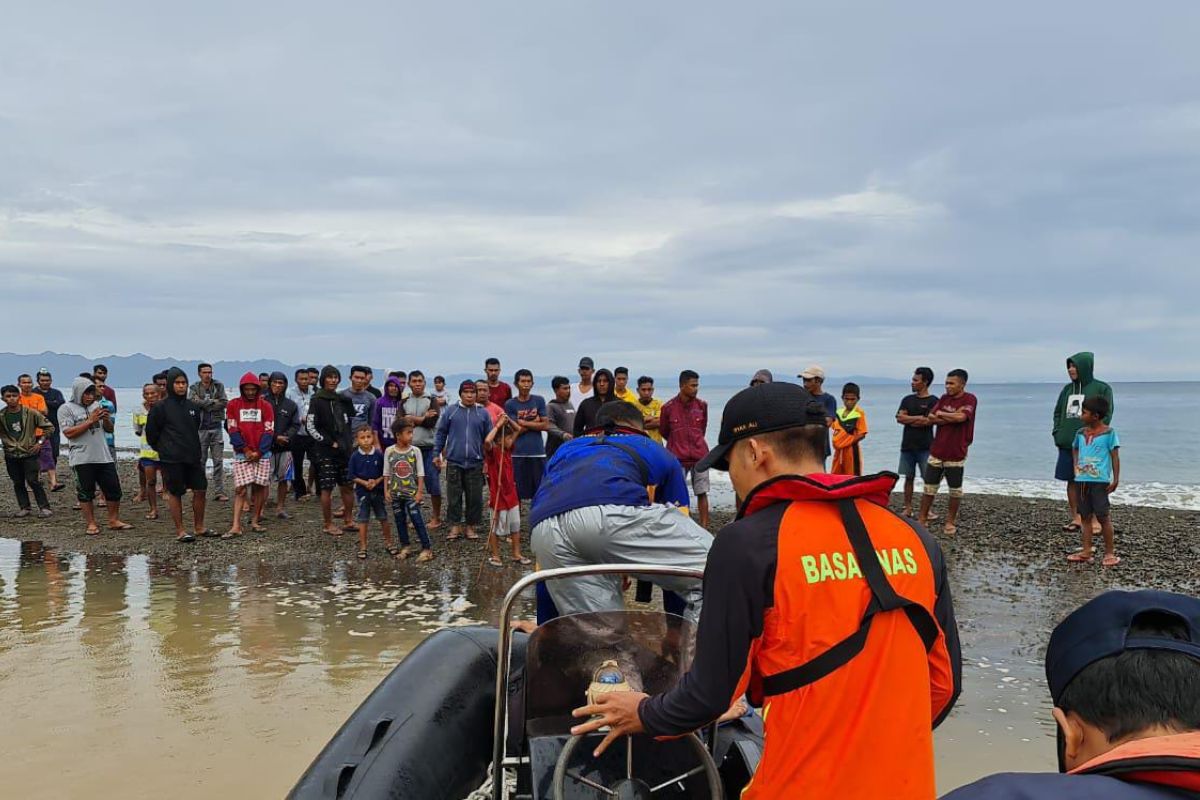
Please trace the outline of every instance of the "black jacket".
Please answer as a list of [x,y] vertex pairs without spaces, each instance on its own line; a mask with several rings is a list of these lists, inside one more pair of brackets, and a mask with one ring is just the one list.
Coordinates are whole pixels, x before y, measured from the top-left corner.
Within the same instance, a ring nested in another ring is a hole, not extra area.
[[174,383],[177,376],[185,375],[181,369],[172,367],[167,374],[168,396],[154,405],[148,414],[145,432],[147,442],[159,455],[160,461],[168,463],[184,463],[195,464],[202,463],[202,452],[198,433],[201,420],[202,410],[197,404],[187,399],[186,394],[182,396],[174,394]]
[[[272,406],[274,414],[274,427],[275,441],[272,445],[271,452],[276,453],[290,452],[290,443],[297,433],[302,423],[299,417],[299,412],[297,404],[282,394],[278,396],[269,391],[269,383],[281,378],[284,382],[284,391],[287,391],[287,379],[283,372],[272,372],[264,399]],[[277,439],[282,436],[289,440],[289,444],[279,444]]]
[[[313,441],[317,458],[331,458],[335,457],[348,460],[354,447],[351,423],[355,413],[353,403],[347,398],[340,394],[330,397],[327,392],[319,391],[310,402],[306,423],[306,427]],[[337,449],[332,446],[334,441],[338,444]]]

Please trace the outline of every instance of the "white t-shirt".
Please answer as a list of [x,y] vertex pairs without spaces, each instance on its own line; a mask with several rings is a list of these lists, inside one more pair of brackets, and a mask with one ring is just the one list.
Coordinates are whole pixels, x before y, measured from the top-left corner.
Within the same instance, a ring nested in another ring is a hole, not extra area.
[[594,395],[594,383],[590,386],[588,392],[584,393],[579,390],[579,385],[576,381],[571,384],[571,401],[575,410],[578,410],[583,400]]

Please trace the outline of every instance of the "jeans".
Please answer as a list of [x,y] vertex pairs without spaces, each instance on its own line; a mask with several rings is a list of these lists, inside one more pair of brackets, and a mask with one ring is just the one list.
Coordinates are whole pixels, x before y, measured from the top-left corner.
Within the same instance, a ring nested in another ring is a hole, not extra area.
[[398,539],[403,547],[407,547],[410,543],[406,523],[410,520],[423,549],[430,549],[431,545],[424,520],[419,506],[410,498],[395,496],[392,502],[392,507]]
[[17,501],[21,510],[30,510],[30,498],[26,483],[31,488],[39,508],[44,509],[49,508],[49,500],[40,479],[39,466],[39,457],[35,455],[21,458],[13,458],[5,457],[5,463],[8,474],[12,482]]
[[466,509],[465,520],[467,525],[476,526],[482,522],[483,494],[483,466],[464,467],[452,464],[446,466],[447,520],[451,525],[463,524],[463,499],[464,493]]
[[213,466],[212,473],[209,483],[211,489],[218,495],[225,494],[223,464],[224,436],[221,428],[203,429],[198,432],[201,444],[201,465],[211,458]]

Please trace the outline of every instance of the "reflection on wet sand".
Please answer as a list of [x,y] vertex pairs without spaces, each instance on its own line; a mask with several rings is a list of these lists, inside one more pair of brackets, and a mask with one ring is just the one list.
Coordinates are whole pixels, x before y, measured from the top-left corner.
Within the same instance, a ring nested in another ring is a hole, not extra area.
[[126,797],[281,796],[333,731],[376,684],[431,628],[479,622],[464,589],[473,575],[439,574],[436,583],[416,582],[389,569],[340,563],[320,568],[278,570],[269,565],[198,570],[151,562],[145,557],[71,556],[28,543],[0,539],[0,702],[6,710],[6,724],[0,727],[0,746],[6,754],[5,792],[28,798],[120,794]]

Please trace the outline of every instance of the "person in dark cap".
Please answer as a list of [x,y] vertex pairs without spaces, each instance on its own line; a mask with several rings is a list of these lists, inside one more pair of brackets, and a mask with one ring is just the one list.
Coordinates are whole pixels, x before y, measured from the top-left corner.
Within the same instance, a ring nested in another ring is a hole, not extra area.
[[574,409],[578,410],[585,399],[593,396],[593,387],[592,382],[595,369],[595,364],[593,358],[585,356],[580,359],[578,366],[579,383],[572,385],[570,400]]
[[674,688],[658,696],[613,691],[574,711],[575,717],[595,717],[571,729],[576,735],[610,727],[600,751],[621,735],[643,732],[656,737],[692,732],[719,717],[746,690],[754,705],[770,704],[764,716],[765,746],[753,781],[741,796],[746,800],[787,797],[925,799],[935,796],[932,729],[946,717],[960,692],[961,656],[943,556],[935,539],[923,529],[886,508],[895,473],[856,477],[828,475],[823,468],[827,413],[823,404],[794,383],[771,383],[741,390],[725,406],[717,445],[696,467],[727,470],[740,503],[737,519],[717,534],[707,560],[695,655],[691,667]]
[[754,373],[749,384],[752,387],[766,383],[773,383],[773,375],[769,369],[760,369]]
[[997,774],[952,792],[944,800],[1162,800],[1200,797],[1200,599],[1165,591],[1107,591],[1070,614],[1052,633],[1046,653],[1045,668],[1058,730],[1059,774]]

